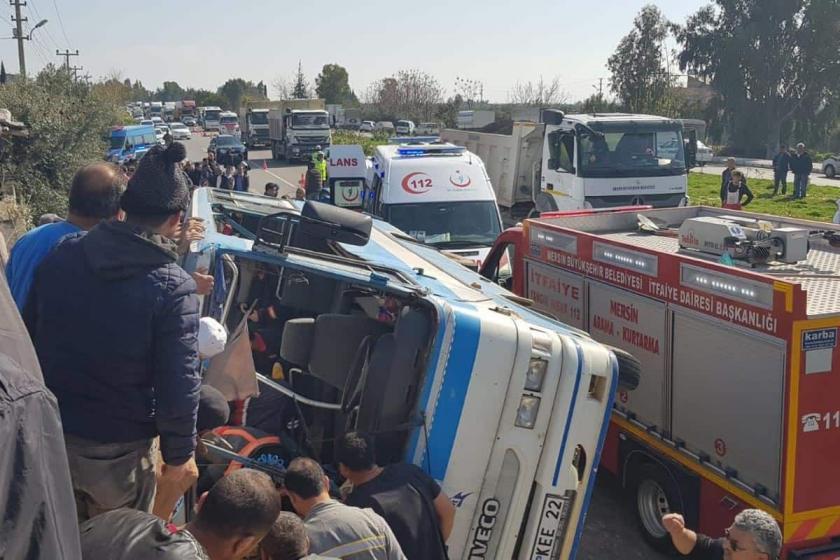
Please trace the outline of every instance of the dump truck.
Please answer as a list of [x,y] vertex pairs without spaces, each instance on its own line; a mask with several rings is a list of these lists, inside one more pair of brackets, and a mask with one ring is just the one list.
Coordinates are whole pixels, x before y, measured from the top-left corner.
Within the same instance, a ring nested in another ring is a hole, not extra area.
[[279,102],[279,107],[270,109],[268,115],[271,150],[273,159],[290,161],[295,160],[306,160],[310,158],[319,145],[325,151],[331,143],[331,133],[329,121],[329,114],[325,109],[325,103],[323,99],[293,99]]

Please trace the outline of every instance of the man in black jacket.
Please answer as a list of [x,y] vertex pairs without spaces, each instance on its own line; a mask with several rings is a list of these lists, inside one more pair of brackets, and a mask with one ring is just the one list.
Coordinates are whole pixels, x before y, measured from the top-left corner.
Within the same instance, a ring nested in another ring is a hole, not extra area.
[[788,172],[790,167],[790,155],[786,145],[780,144],[778,153],[773,157],[772,164],[773,162],[774,177],[773,196],[777,195],[780,187],[783,195],[786,194],[787,185],[786,181]]
[[178,142],[166,148],[155,146],[143,157],[121,200],[126,222],[106,221],[84,234],[75,234],[57,247],[39,267],[23,314],[44,372],[45,382],[58,399],[66,441],[71,474],[80,521],[122,506],[151,511],[155,490],[155,437],[159,436],[163,460],[162,477],[173,484],[198,475],[193,457],[196,441],[196,419],[200,383],[197,348],[199,313],[195,281],[176,262],[176,243],[183,215],[190,201],[187,180],[177,163],[185,157],[185,147]]
[[804,143],[799,143],[796,147],[796,153],[791,157],[790,164],[790,168],[794,175],[794,199],[806,198],[808,184],[809,180],[809,176],[813,169],[813,163],[811,157],[805,149]]

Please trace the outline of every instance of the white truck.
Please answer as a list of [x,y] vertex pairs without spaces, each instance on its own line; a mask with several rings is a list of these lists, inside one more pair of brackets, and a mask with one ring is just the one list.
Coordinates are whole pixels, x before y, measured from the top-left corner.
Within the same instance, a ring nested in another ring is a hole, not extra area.
[[446,128],[441,135],[443,140],[467,147],[484,161],[506,221],[515,222],[533,210],[541,212],[637,205],[650,205],[656,207],[673,207],[687,205],[687,170],[681,122],[663,117],[631,114],[565,114],[557,110],[543,110],[542,123],[514,122],[511,135],[472,132]]
[[283,107],[283,101],[250,101],[243,104],[239,109],[239,122],[241,130],[241,140],[249,149],[254,148],[265,148],[271,146],[270,137],[268,116],[270,109],[279,109]]
[[176,108],[176,102],[165,102],[163,108],[163,118],[165,122],[171,122],[175,120]]
[[222,111],[220,107],[216,106],[207,106],[203,107],[202,120],[202,125],[205,131],[213,131],[220,132],[220,119]]
[[156,101],[150,102],[149,113],[149,118],[156,117],[163,118],[163,106],[162,102]]
[[269,125],[270,143],[273,159],[290,161],[295,160],[306,161],[319,146],[322,150],[326,150],[331,144],[331,133],[328,113],[323,99],[292,99],[279,102],[279,107],[270,109],[268,117]]

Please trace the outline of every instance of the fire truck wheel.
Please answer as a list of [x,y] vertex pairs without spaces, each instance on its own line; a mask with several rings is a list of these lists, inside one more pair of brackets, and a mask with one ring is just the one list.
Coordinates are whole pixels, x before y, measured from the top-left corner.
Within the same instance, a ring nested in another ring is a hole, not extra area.
[[665,529],[661,521],[662,516],[668,513],[683,513],[683,506],[678,487],[665,468],[653,463],[646,463],[639,466],[635,474],[632,494],[634,498],[637,520],[645,540],[658,550],[670,553],[674,551],[670,536]]

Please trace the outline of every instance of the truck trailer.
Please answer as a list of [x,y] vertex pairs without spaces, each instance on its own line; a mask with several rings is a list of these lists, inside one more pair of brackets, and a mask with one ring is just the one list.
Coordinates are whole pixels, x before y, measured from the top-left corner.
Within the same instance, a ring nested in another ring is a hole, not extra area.
[[329,114],[325,109],[324,99],[293,99],[279,102],[279,107],[270,109],[268,117],[271,147],[273,159],[290,161],[295,160],[307,160],[320,145],[321,150],[326,150],[331,143],[331,133],[329,121]]
[[507,224],[515,223],[535,210],[541,212],[647,204],[657,207],[671,207],[687,204],[687,170],[681,123],[664,117],[618,113],[566,115],[559,110],[542,110],[541,122],[515,122],[510,135],[446,129],[441,134],[442,140],[465,146],[484,160]]
[[619,392],[601,459],[601,468],[614,475],[627,490],[645,538],[662,549],[671,546],[660,516],[670,512],[682,512],[689,527],[709,535],[722,535],[740,510],[759,507],[774,516],[783,530],[786,558],[832,560],[840,555],[840,486],[836,481],[840,446],[840,356],[837,340],[840,323],[840,226],[776,216],[703,207],[665,209],[588,210],[543,215],[503,232],[485,262],[481,274],[528,299],[534,308],[590,333],[595,339],[632,353],[642,365],[641,379],[635,392]]

